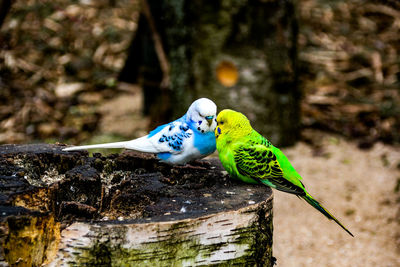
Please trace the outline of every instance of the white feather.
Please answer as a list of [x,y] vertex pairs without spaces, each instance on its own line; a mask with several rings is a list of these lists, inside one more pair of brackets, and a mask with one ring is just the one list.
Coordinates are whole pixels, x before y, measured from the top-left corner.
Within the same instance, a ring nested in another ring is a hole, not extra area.
[[[181,152],[173,149],[169,146],[167,142],[160,143],[159,140],[163,135],[170,136],[174,135],[180,132],[179,126],[187,124],[176,120],[174,123],[164,125],[164,128],[154,135],[150,137],[147,135],[133,140],[120,142],[109,143],[90,145],[78,146],[74,146],[63,149],[63,151],[73,151],[90,149],[105,148],[122,148],[134,150],[142,152],[151,153],[158,153],[167,152],[175,154]],[[187,143],[192,141],[187,139],[193,139],[193,131],[189,129],[186,133],[190,133],[191,137],[183,139],[182,150],[184,150]],[[169,130],[172,125],[173,125],[173,129]]]
[[143,137],[129,141],[118,142],[110,143],[98,144],[90,145],[78,146],[74,146],[63,149],[63,151],[73,151],[90,149],[107,148],[123,148],[130,149],[143,152],[152,153],[159,153],[158,149],[155,148],[153,144],[147,137],[148,136],[143,136]]
[[[216,126],[216,122],[213,120],[211,124],[205,122],[205,117],[209,116],[216,117],[216,105],[210,100],[206,98],[202,98],[193,102],[184,116],[171,123],[163,125],[156,129],[148,135],[129,141],[80,146],[74,146],[63,149],[63,151],[71,151],[91,149],[102,148],[124,148],[148,153],[170,153],[170,157],[163,161],[174,164],[183,164],[191,160],[205,157],[200,152],[194,145],[195,132],[202,133],[208,133],[213,132]],[[177,141],[177,135],[180,135],[179,144],[173,141]],[[187,125],[191,124],[194,130]],[[168,138],[166,137],[174,137],[175,139]]]
[[75,146],[64,148],[63,151],[73,151],[90,149],[103,148],[125,148],[125,145],[129,142],[117,142],[113,143],[108,143],[91,145]]

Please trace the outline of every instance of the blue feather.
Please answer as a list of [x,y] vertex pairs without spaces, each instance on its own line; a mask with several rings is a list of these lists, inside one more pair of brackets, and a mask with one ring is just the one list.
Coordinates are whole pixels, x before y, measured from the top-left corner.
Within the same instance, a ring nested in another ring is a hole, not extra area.
[[213,132],[203,133],[201,133],[196,130],[194,130],[194,146],[198,149],[201,154],[206,155],[210,154],[214,152],[216,148],[216,143],[215,136]]

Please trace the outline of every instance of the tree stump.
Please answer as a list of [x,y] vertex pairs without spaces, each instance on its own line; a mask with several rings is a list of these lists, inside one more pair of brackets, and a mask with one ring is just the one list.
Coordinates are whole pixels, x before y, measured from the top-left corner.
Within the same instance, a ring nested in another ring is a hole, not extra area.
[[189,166],[171,166],[159,163],[153,155],[126,152],[105,157],[98,153],[89,158],[87,152],[62,152],[62,145],[0,145],[0,265],[33,266],[47,265],[52,266],[78,266],[83,265],[102,266],[196,266],[213,264],[228,265],[234,264],[250,266],[272,266],[272,190],[263,186],[245,184],[231,180],[216,159],[198,161]]

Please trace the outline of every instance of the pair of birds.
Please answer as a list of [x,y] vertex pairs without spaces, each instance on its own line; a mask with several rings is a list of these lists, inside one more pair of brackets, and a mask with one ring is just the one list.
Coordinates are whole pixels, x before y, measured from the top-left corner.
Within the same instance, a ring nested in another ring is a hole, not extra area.
[[334,221],[352,236],[354,235],[306,191],[302,178],[293,167],[285,155],[269,141],[252,128],[246,116],[241,113],[228,109],[223,110],[216,116],[217,108],[214,102],[206,98],[200,98],[192,103],[185,115],[175,121],[159,126],[147,135],[130,141],[82,146],[65,147],[64,151],[70,151],[97,148],[123,148],[150,153],[155,153],[161,161],[171,164],[184,164],[193,160],[202,158],[212,153],[217,149],[223,166],[232,177],[248,183],[263,184],[284,192],[290,193],[302,198],[328,218]]

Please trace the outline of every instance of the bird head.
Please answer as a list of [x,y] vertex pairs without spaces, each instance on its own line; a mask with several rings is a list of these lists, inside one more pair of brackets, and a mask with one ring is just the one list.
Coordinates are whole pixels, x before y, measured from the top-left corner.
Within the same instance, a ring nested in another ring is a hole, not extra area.
[[248,119],[244,114],[228,109],[224,109],[218,114],[217,119],[217,126],[215,130],[215,135],[217,139],[221,136],[228,136],[233,139],[242,137],[249,134],[253,130]]
[[205,98],[200,98],[193,102],[189,108],[187,114],[187,120],[192,123],[194,123],[195,128],[199,131],[203,133],[208,132],[214,132],[216,125],[216,116],[217,108],[214,102],[209,99]]

